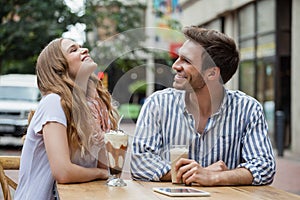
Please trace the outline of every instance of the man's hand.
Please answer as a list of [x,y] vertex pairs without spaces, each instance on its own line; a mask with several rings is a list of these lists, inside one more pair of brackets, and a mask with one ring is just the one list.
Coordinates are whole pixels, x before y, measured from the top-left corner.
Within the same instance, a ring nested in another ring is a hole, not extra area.
[[177,172],[177,182],[180,182],[181,178],[186,185],[188,185],[192,183],[197,183],[202,186],[210,186],[214,185],[214,181],[216,173],[214,172],[219,171],[220,171],[221,167],[221,166],[216,164],[211,166],[207,168],[209,169],[204,168],[194,160],[187,159],[181,158],[176,164],[175,168]]
[[213,164],[206,167],[204,168],[211,171],[224,171],[228,170],[228,169],[225,163],[221,160],[219,162],[218,160],[215,164],[214,162]]
[[196,183],[202,186],[228,185],[250,185],[253,179],[252,174],[248,170],[244,168],[240,168],[229,170],[223,161],[219,161],[205,168],[204,168],[194,160],[187,159],[181,158],[176,164],[175,169],[178,171],[177,176],[177,181],[182,180],[186,185],[190,185],[192,183]]

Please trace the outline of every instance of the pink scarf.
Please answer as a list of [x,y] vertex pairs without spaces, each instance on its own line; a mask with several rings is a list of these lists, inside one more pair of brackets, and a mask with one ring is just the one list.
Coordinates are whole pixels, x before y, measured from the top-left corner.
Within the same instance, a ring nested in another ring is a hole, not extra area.
[[109,131],[110,129],[109,115],[108,112],[106,105],[104,103],[100,97],[99,99],[98,93],[95,98],[89,97],[87,97],[87,101],[92,113],[94,120],[95,118],[94,129],[94,133],[92,134],[95,142],[97,143],[104,144],[104,133]]

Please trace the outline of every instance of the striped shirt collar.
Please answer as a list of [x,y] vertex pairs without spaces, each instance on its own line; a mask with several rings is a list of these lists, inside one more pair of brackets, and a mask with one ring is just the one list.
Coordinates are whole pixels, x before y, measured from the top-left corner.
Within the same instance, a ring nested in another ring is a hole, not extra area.
[[[217,112],[214,113],[210,116],[212,117],[218,115],[231,104],[232,98],[229,98],[228,90],[224,88],[223,87],[224,93],[224,95],[221,105],[217,111]],[[184,113],[186,114],[190,114],[187,109],[185,99],[186,91],[176,90],[176,89],[174,90],[179,91],[180,95],[178,97],[182,99],[182,102],[184,106]]]

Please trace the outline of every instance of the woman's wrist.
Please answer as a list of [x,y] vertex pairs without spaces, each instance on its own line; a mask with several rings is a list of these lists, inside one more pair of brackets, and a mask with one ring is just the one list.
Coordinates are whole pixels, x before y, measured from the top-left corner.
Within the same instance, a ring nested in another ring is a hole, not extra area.
[[108,179],[108,170],[106,169],[101,168],[97,168],[98,172],[97,179]]

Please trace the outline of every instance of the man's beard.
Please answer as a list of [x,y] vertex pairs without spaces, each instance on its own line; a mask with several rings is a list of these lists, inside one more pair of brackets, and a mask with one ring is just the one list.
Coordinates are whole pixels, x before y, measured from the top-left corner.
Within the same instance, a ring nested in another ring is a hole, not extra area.
[[197,84],[193,86],[186,78],[186,82],[184,83],[179,83],[178,85],[174,79],[173,83],[173,87],[176,89],[181,90],[185,90],[187,92],[192,92],[190,93],[194,92],[199,91],[205,87],[206,85],[206,83],[202,77],[197,79],[201,83],[197,83]]

